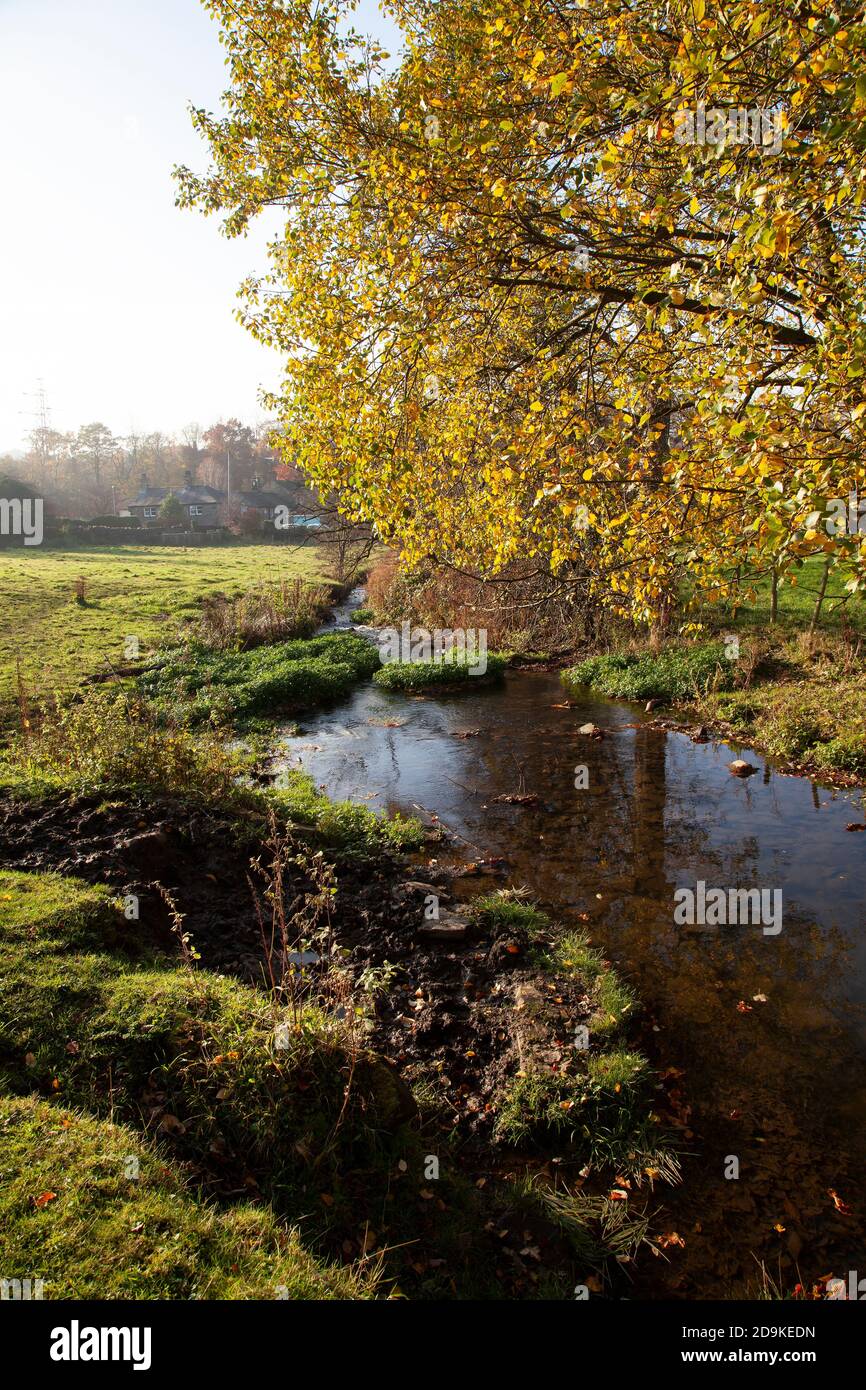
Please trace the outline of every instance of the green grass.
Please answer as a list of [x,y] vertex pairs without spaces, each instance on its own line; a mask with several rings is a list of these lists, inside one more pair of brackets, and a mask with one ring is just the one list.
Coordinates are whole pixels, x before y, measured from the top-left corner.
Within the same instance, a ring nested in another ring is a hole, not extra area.
[[627,652],[608,653],[592,657],[563,673],[563,683],[570,689],[581,686],[591,687],[610,697],[638,701],[659,697],[668,702],[691,698],[708,690],[726,688],[733,684],[733,664],[725,658],[724,644],[719,641],[682,646],[671,646],[656,654]]
[[[0,640],[0,724],[12,722],[18,660],[25,685],[33,692],[74,687],[82,677],[127,661],[124,650],[127,637],[137,637],[143,657],[170,641],[185,618],[196,615],[201,598],[221,592],[232,598],[263,580],[278,581],[299,576],[315,582],[325,579],[326,557],[313,546],[298,547],[230,545],[184,549],[168,546],[149,546],[131,540],[129,545],[55,550],[0,550],[0,606],[4,615]],[[76,603],[75,586],[79,576],[85,579],[85,603]]]
[[556,937],[539,958],[539,965],[557,974],[586,982],[595,1009],[588,1025],[591,1035],[609,1036],[619,1028],[636,1003],[634,992],[605,961],[602,953],[590,945],[586,934],[581,932],[567,932]]
[[[801,630],[809,625],[822,581],[823,563],[821,557],[810,557],[784,577],[779,585],[777,623],[781,629],[789,631]],[[830,570],[819,624],[824,631],[835,631],[846,621],[860,632],[866,632],[866,604],[862,596],[845,595],[845,577],[841,572]],[[754,584],[754,598],[745,599],[728,613],[727,619],[733,626],[749,628],[769,626],[771,610],[771,583],[769,577],[763,577]],[[719,620],[718,609],[705,606],[694,611],[698,619],[716,624]]]
[[513,1145],[567,1143],[577,1155],[593,1163],[634,1164],[636,1157],[665,1147],[651,1118],[650,1070],[645,1056],[614,1040],[624,1030],[636,1001],[632,991],[581,932],[563,932],[521,891],[510,889],[479,897],[472,906],[475,919],[489,930],[524,934],[533,945],[528,959],[532,969],[567,980],[588,996],[593,1008],[587,1020],[589,1043],[587,1050],[574,1049],[572,1069],[556,1073],[533,1071],[511,1075],[497,1097],[496,1138]]
[[480,924],[489,928],[524,931],[531,938],[550,928],[550,920],[537,906],[512,890],[499,891],[477,897],[472,906],[473,914]]
[[866,776],[866,663],[858,661],[853,669],[844,670],[832,661],[791,668],[775,679],[763,681],[743,691],[709,697],[699,705],[703,717],[724,722],[741,741],[753,743],[771,755],[830,774],[844,774],[860,778]]
[[360,853],[374,853],[382,849],[406,852],[419,848],[424,841],[424,827],[417,819],[403,817],[399,813],[389,817],[378,815],[368,808],[349,802],[333,802],[318,789],[310,775],[300,769],[292,769],[285,776],[285,784],[275,787],[267,793],[268,802],[294,824],[314,829],[328,845],[344,850]]
[[815,773],[859,779],[866,777],[866,664],[856,632],[804,632],[791,625],[761,630],[739,625],[739,654],[728,660],[724,642],[700,640],[689,646],[674,643],[656,653],[625,651],[594,656],[562,674],[563,683],[572,694],[590,686],[613,698],[640,700],[657,696],[703,722],[719,724],[735,738]]
[[572,1147],[573,1154],[595,1164],[631,1165],[636,1154],[654,1151],[659,1143],[650,1121],[650,1071],[643,1055],[622,1048],[587,1057],[583,1068],[577,1073],[519,1075],[512,1079],[497,1103],[496,1135],[505,1142],[521,1146],[530,1142],[566,1142]]
[[400,690],[416,690],[440,686],[471,687],[474,682],[497,680],[502,677],[507,664],[505,656],[489,653],[486,658],[487,666],[484,674],[472,674],[478,664],[475,659],[461,660],[446,653],[442,661],[388,662],[373,676],[375,683],[387,689]]
[[31,1097],[0,1097],[0,1256],[4,1279],[43,1278],[45,1299],[134,1300],[358,1299],[371,1296],[373,1285],[350,1270],[320,1264],[302,1247],[296,1233],[284,1227],[266,1206],[244,1203],[221,1212],[189,1191],[180,1168],[131,1129]]
[[240,726],[258,716],[293,713],[344,697],[356,683],[370,677],[380,668],[377,649],[362,637],[351,633],[335,633],[309,639],[283,642],[246,651],[221,651],[193,642],[165,653],[164,664],[141,675],[140,688],[154,702],[156,709],[175,721],[197,726],[205,723]]

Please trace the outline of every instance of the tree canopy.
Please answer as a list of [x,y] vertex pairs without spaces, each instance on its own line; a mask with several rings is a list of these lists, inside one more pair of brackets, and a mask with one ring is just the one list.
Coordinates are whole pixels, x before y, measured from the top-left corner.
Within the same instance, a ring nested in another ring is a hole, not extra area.
[[390,0],[406,39],[396,58],[350,30],[345,0],[204,0],[220,28],[231,76],[224,113],[193,112],[212,156],[205,175],[178,169],[179,202],[223,215],[231,236],[267,207],[285,210],[266,274],[243,285],[243,321],[286,360],[282,392],[268,403],[279,415],[286,450],[352,520],[370,520],[410,565],[428,557],[493,575],[516,558],[534,557],[641,618],[655,615],[686,576],[703,599],[729,598],[736,575],[788,572],[814,553],[844,567],[851,591],[864,582],[866,533],[825,526],[826,505],[863,487],[866,348],[862,208],[866,179],[866,24],[862,5],[814,0],[727,1],[556,0]]

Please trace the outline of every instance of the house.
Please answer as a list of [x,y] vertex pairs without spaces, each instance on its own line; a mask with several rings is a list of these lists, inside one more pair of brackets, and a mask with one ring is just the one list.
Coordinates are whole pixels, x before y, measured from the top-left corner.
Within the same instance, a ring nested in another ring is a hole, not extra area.
[[226,501],[226,494],[222,490],[193,482],[191,472],[187,470],[181,488],[149,487],[147,475],[143,473],[138,495],[126,505],[129,514],[139,519],[144,526],[158,524],[162,502],[171,493],[176,497],[188,517],[190,529],[209,529],[221,524],[220,512]]
[[255,478],[250,489],[232,493],[232,504],[238,506],[242,514],[253,515],[257,512],[264,526],[280,522],[284,528],[304,526],[312,527],[320,525],[318,509],[312,496],[304,487],[300,480],[284,483],[279,482],[263,485],[260,479]]

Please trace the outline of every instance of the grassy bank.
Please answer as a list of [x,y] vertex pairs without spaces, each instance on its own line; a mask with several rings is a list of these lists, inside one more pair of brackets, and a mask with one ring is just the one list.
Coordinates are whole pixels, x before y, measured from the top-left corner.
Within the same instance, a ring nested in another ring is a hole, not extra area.
[[325,559],[314,546],[292,547],[243,545],[186,549],[133,543],[119,547],[87,547],[59,550],[0,550],[0,604],[4,617],[0,643],[0,722],[11,722],[19,664],[23,681],[32,695],[56,688],[68,690],[86,676],[126,662],[127,638],[136,637],[143,658],[173,637],[178,626],[198,613],[202,599],[220,593],[236,597],[263,580],[276,581],[300,577],[316,583],[325,579]]
[[[354,980],[341,967],[292,1004],[194,963],[189,945],[160,948],[146,923],[127,921],[107,891],[55,873],[0,872],[0,1126],[4,1147],[4,1182],[0,1200],[0,1249],[7,1278],[44,1278],[47,1298],[360,1298],[391,1293],[394,1279],[425,1297],[503,1296],[503,1281],[521,1297],[566,1297],[588,1270],[618,1278],[618,1257],[646,1242],[650,1211],[636,1190],[677,1171],[675,1161],[655,1151],[647,1062],[626,1045],[633,996],[585,941],[562,938],[539,910],[500,894],[478,903],[475,921],[534,942],[527,976],[588,1001],[590,1046],[573,1070],[553,1078],[511,1063],[496,1094],[498,1144],[542,1154],[552,1146],[569,1168],[589,1162],[598,1176],[584,1194],[533,1174],[518,1155],[503,1179],[475,1181],[489,1162],[474,1149],[463,1156],[450,1111],[419,1086],[420,1116],[407,1124],[407,1089],[371,1047],[380,973],[369,968]],[[503,1273],[497,1253],[503,1230],[529,1224],[550,1253],[550,1267]],[[606,1194],[615,1180],[634,1192],[634,1206],[611,1226]],[[321,1252],[325,1249],[353,1256],[337,1268]],[[431,1152],[443,1166],[432,1186],[427,1168]]]
[[3,1148],[3,1182],[0,1186],[0,1224],[4,1279],[43,1278],[45,1299],[124,1300],[358,1299],[372,1296],[375,1283],[348,1268],[317,1261],[301,1243],[296,1233],[277,1220],[265,1206],[244,1203],[222,1210],[196,1197],[179,1166],[129,1128],[31,1097],[0,1097],[0,1136]]
[[245,1188],[286,1220],[295,1217],[332,1186],[339,1171],[375,1158],[386,1132],[399,1123],[401,1100],[388,1070],[367,1050],[352,1014],[345,1022],[307,1002],[288,1007],[272,996],[150,947],[103,890],[51,874],[32,874],[0,873],[0,970],[3,1004],[0,1026],[0,1088],[5,1095],[35,1095],[135,1128],[186,1168],[187,1175],[223,1194]]
[[586,686],[612,697],[636,700],[653,699],[745,743],[749,743],[799,769],[840,780],[866,778],[866,666],[860,638],[822,633],[750,631],[741,627],[737,646],[718,642],[675,643],[659,651],[623,651],[594,656],[563,673],[563,682],[573,694]]
[[288,714],[340,699],[359,681],[370,678],[379,668],[378,650],[362,637],[349,633],[334,633],[306,640],[286,641],[245,651],[223,651],[193,641],[163,654],[159,666],[141,676],[140,687],[159,712],[175,724],[231,726],[237,728],[258,716]]

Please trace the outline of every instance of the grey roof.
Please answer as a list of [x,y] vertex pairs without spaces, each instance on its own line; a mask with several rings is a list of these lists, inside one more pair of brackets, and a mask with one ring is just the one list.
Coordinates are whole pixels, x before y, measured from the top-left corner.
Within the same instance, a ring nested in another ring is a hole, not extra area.
[[221,490],[205,485],[192,484],[176,488],[154,488],[140,489],[138,495],[127,504],[128,507],[152,505],[163,502],[169,494],[173,494],[185,506],[207,503],[216,504],[225,499],[226,494]]

